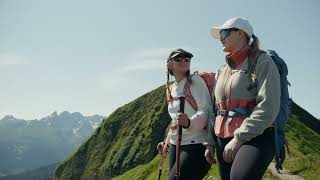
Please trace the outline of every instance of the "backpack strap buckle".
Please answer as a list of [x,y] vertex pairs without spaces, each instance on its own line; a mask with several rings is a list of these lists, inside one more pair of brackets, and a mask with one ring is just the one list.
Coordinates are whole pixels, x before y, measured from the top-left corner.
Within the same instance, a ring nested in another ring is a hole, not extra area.
[[228,111],[223,109],[223,110],[218,109],[220,110],[217,111],[217,115],[224,116],[228,115]]

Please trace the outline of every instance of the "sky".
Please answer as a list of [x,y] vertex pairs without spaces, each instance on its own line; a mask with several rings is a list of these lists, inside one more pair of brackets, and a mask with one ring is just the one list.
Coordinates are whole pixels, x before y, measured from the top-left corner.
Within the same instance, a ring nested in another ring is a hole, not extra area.
[[128,0],[93,0],[89,1],[77,0],[0,0],[0,118],[10,115],[23,119],[39,119],[49,115],[55,111],[60,112],[64,111],[79,112],[85,115],[101,114],[106,117],[117,108],[162,85],[166,82],[166,59],[172,49],[177,48],[183,48],[195,54],[191,65],[191,71],[216,71],[224,62],[224,55],[220,42],[212,38],[209,33],[209,27],[221,25],[229,18],[238,16],[247,18],[253,27],[254,33],[259,37],[262,49],[275,49],[281,57],[285,59],[289,69],[288,79],[292,85],[289,90],[294,101],[318,118],[320,117],[318,106],[320,99],[319,70],[320,62],[317,54],[319,51],[320,33],[320,1],[314,0],[245,0],[229,1],[203,0],[199,1],[185,0],[163,0],[159,1],[143,0],[132,1]]

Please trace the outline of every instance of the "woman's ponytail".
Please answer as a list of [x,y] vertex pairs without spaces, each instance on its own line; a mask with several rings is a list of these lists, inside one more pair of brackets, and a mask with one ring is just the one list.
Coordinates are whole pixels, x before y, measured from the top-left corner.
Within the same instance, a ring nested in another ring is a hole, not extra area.
[[[252,35],[252,42],[250,46],[251,46],[250,51],[248,57],[248,65],[249,77],[253,80],[255,80],[256,76],[255,71],[256,60],[257,61],[259,55],[263,52],[260,48],[259,45],[259,41],[258,37],[253,34]],[[247,36],[248,43],[250,42],[250,38],[251,37]]]

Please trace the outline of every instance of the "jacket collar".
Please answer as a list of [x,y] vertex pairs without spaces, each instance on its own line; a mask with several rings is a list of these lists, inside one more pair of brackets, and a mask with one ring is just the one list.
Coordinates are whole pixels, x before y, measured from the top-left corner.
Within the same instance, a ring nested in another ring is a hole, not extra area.
[[232,68],[236,68],[239,69],[240,67],[247,58],[249,54],[251,48],[250,45],[247,45],[243,46],[240,50],[236,52],[231,54],[231,53],[226,56],[226,61]]

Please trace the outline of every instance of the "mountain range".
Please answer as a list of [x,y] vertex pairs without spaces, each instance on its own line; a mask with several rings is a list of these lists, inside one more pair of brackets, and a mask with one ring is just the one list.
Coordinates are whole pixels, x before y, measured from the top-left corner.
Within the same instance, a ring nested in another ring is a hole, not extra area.
[[18,119],[11,115],[6,116],[0,120],[0,177],[5,175],[14,174],[52,164],[64,159],[67,155],[76,150],[77,147],[93,133],[95,129],[99,126],[103,119],[101,115],[85,116],[78,112],[71,113],[67,111],[60,113],[54,112],[50,115],[44,118],[37,120],[28,120]]

